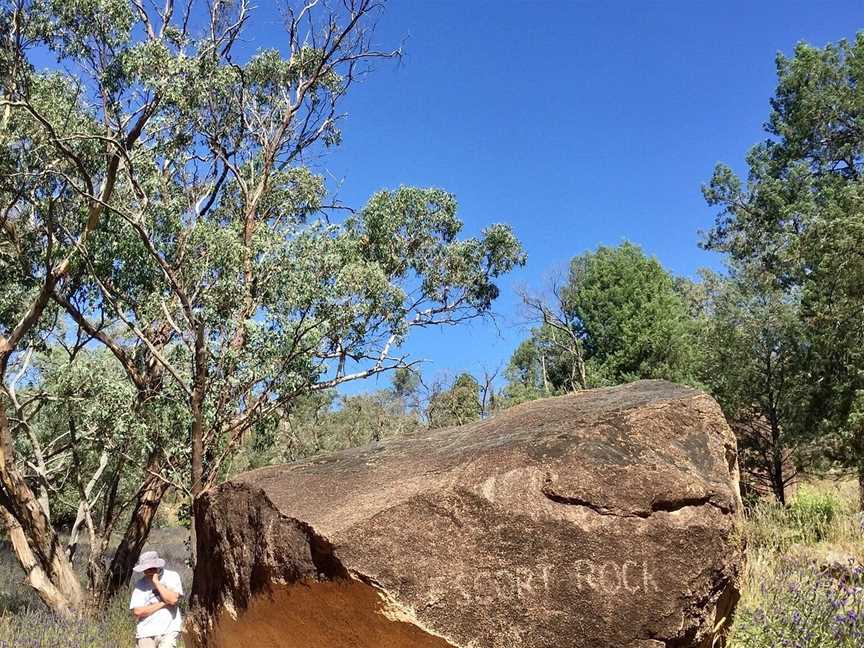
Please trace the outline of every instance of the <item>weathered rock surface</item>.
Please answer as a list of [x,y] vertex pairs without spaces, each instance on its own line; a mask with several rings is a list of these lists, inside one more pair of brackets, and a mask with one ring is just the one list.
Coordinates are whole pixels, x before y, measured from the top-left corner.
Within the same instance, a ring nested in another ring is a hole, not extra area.
[[735,529],[740,507],[735,441],[716,402],[699,392],[659,380],[526,403],[485,422],[450,429],[420,432],[406,438],[307,461],[253,471],[202,495],[196,507],[198,557],[187,641],[210,648],[242,646],[304,648],[682,648],[711,646],[717,624],[731,613],[737,600],[736,580],[741,556]]

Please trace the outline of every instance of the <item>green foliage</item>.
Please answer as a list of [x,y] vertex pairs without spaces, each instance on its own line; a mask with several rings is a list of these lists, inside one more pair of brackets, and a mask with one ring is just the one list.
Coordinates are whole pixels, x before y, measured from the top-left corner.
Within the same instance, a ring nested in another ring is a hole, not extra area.
[[482,412],[480,397],[480,388],[478,382],[471,374],[463,373],[457,376],[450,387],[437,391],[431,395],[427,408],[427,418],[430,429],[461,425],[480,420]]
[[399,407],[403,413],[418,417],[422,415],[421,379],[420,374],[412,367],[402,367],[393,372],[393,377],[391,390],[395,399],[397,400]]
[[521,342],[511,357],[505,373],[507,383],[503,391],[501,402],[503,407],[508,407],[539,398],[549,394],[549,383],[544,371],[548,356],[543,354],[546,349],[542,349],[539,331],[534,330],[529,338]]
[[417,414],[407,408],[404,393],[387,389],[351,395],[339,395],[333,390],[308,394],[298,397],[273,429],[266,433],[256,430],[247,439],[230,468],[230,475],[262,466],[291,461],[398,437],[419,428],[420,424]]
[[[109,493],[113,488],[114,503],[126,502],[137,492],[149,454],[158,447],[171,465],[164,470],[165,477],[180,483],[188,483],[188,473],[180,468],[188,462],[188,448],[185,441],[190,418],[183,402],[170,388],[154,397],[145,410],[138,407],[137,393],[114,356],[104,348],[81,349],[72,357],[63,349],[51,346],[34,357],[26,377],[34,381],[19,388],[18,402],[24,404],[16,413],[14,432],[17,453],[33,462],[40,451],[46,458],[47,472],[45,486],[51,494],[51,510],[53,523],[69,528],[75,519],[81,492],[104,458],[107,463],[91,506],[94,517],[99,520],[108,515]],[[42,479],[28,471],[27,475],[36,483],[42,483]]]
[[564,306],[577,323],[578,330],[585,342],[590,374],[595,383],[615,384],[642,378],[663,378],[680,381],[692,380],[692,331],[685,305],[676,290],[674,281],[657,260],[646,256],[639,247],[629,242],[613,248],[601,247],[596,251],[574,258],[570,267],[570,278],[563,295]]
[[788,513],[790,524],[797,532],[801,542],[819,542],[828,538],[836,520],[845,512],[844,504],[837,495],[829,491],[817,489],[805,484],[798,489],[788,508]]
[[409,398],[415,394],[420,384],[420,377],[418,373],[407,367],[403,367],[396,370],[393,377],[393,389],[394,395],[398,398]]
[[362,262],[371,263],[393,281],[414,277],[420,280],[422,293],[434,301],[446,303],[450,292],[457,291],[464,295],[462,308],[485,312],[500,292],[491,280],[526,262],[525,255],[519,243],[508,226],[497,224],[484,229],[482,238],[460,241],[456,238],[463,225],[456,215],[455,197],[439,189],[422,189],[403,187],[395,191],[376,192],[357,218],[350,218],[346,224],[347,235],[358,242],[357,252]]
[[552,323],[550,306],[534,300],[528,302],[543,313],[543,323],[532,330],[529,338],[521,343],[511,358],[506,373],[508,383],[504,391],[504,403],[510,405],[540,397],[564,393],[582,388],[579,366],[581,356],[585,363],[587,387],[622,383],[642,378],[659,378],[692,383],[696,380],[697,343],[694,320],[676,282],[655,259],[647,257],[637,245],[625,243],[614,248],[602,247],[572,259],[567,283],[555,292],[561,314]]
[[863,551],[860,516],[855,513],[855,483],[803,483],[787,508],[765,500],[747,509],[742,531],[748,554],[741,578],[741,597],[727,642],[730,648],[772,648],[785,645],[812,648],[851,648],[859,645],[864,635],[864,571],[859,562]]
[[[451,324],[488,314],[499,293],[496,279],[526,261],[524,252],[508,225],[492,224],[476,237],[464,237],[455,197],[442,189],[405,187],[375,193],[364,207],[341,219],[323,177],[302,164],[303,154],[340,143],[338,106],[360,61],[380,55],[370,52],[365,16],[377,11],[375,3],[360,3],[357,16],[342,8],[326,16],[326,49],[301,36],[318,22],[295,24],[285,48],[260,51],[241,63],[230,51],[250,19],[246,6],[224,3],[182,9],[209,13],[211,33],[195,34],[179,8],[164,24],[126,2],[91,0],[70,3],[47,0],[28,4],[29,38],[4,40],[4,96],[16,101],[4,110],[0,144],[0,189],[13,203],[0,234],[0,269],[5,277],[0,299],[0,335],[7,335],[43,285],[46,268],[69,256],[72,277],[50,290],[58,294],[31,335],[33,342],[54,335],[53,322],[75,319],[80,327],[100,330],[97,339],[113,351],[132,384],[147,446],[160,446],[165,438],[188,438],[193,399],[200,398],[200,425],[207,440],[203,471],[215,476],[240,439],[252,435],[263,448],[275,434],[274,418],[304,394],[406,365],[406,361],[392,356],[412,328]],[[58,60],[57,72],[41,73],[28,64],[29,47],[48,48]],[[2,23],[16,30],[22,19],[11,5],[2,11]],[[173,466],[186,467],[188,451],[164,457]],[[172,412],[165,402],[185,402],[184,412]]]
[[763,549],[782,552],[797,544],[811,545],[828,540],[836,540],[843,531],[836,526],[846,516],[850,515],[850,509],[846,502],[835,493],[827,489],[814,487],[808,484],[801,484],[787,506],[782,505],[774,501],[757,501],[747,510],[748,539],[749,545],[754,552]]
[[780,501],[784,500],[785,486],[795,478],[795,470],[801,466],[813,443],[812,432],[806,422],[806,402],[810,380],[809,351],[800,315],[800,304],[796,296],[779,287],[771,274],[751,266],[745,266],[724,277],[708,272],[703,273],[701,314],[698,319],[700,331],[700,380],[720,404],[738,436],[739,456],[746,483],[771,489]]
[[542,325],[531,330],[530,338],[523,341],[512,355],[505,373],[507,382],[502,395],[504,408],[538,398],[565,393],[579,388],[574,369],[575,361],[571,346],[572,342],[567,334],[548,325]]
[[706,247],[728,253],[737,265],[752,265],[773,276],[777,285],[801,303],[800,317],[809,350],[811,390],[807,400],[807,425],[822,433],[824,446],[837,448],[833,455],[840,464],[858,470],[864,485],[864,433],[851,422],[856,395],[864,386],[864,332],[858,324],[864,301],[864,261],[859,252],[864,246],[864,214],[862,210],[862,169],[864,165],[864,33],[851,42],[844,41],[821,48],[799,43],[792,57],[777,56],[778,81],[766,130],[770,138],[754,147],[747,156],[749,175],[745,184],[726,166],[719,165],[704,192],[709,203],[722,208],[705,242]]

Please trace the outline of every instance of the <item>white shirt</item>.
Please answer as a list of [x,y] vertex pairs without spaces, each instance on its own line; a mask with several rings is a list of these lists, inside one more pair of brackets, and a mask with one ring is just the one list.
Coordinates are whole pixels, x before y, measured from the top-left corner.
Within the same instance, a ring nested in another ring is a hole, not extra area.
[[[179,606],[175,605],[163,608],[139,621],[136,628],[136,638],[152,637],[181,631],[182,621]],[[131,597],[129,608],[131,609],[148,606],[161,600],[150,579],[144,575],[136,584]],[[178,574],[172,570],[162,569],[160,577],[160,582],[163,586],[179,595],[183,594],[182,583]]]

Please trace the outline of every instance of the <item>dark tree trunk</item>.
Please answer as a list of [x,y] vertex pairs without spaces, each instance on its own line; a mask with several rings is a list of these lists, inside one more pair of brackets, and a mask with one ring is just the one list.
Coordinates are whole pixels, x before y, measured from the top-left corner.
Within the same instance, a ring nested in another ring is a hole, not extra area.
[[204,452],[203,443],[203,436],[204,430],[202,416],[202,411],[201,403],[197,402],[193,398],[192,413],[193,418],[191,431],[192,451],[191,465],[192,473],[192,495],[194,500],[201,492],[203,488],[203,456]]
[[784,472],[783,457],[783,449],[779,425],[772,419],[771,424],[772,445],[771,480],[772,491],[779,503],[786,505]]
[[192,480],[192,494],[193,500],[203,491],[204,477],[204,401],[207,377],[207,355],[205,333],[203,324],[199,324],[196,331],[195,354],[194,362],[195,372],[190,404],[192,418],[191,441],[192,454],[191,458]]
[[134,566],[149,535],[154,517],[163,498],[169,487],[168,483],[157,475],[160,468],[157,451],[153,452],[148,463],[148,472],[140,489],[128,524],[97,594],[99,600],[104,603],[110,599],[129,583]]
[[[192,418],[191,436],[192,506],[204,487],[204,400],[207,376],[207,353],[205,341],[205,333],[203,324],[199,324],[196,332],[195,355],[195,376],[190,403]],[[193,516],[191,535],[191,560],[193,567],[197,561],[197,547],[195,521]]]

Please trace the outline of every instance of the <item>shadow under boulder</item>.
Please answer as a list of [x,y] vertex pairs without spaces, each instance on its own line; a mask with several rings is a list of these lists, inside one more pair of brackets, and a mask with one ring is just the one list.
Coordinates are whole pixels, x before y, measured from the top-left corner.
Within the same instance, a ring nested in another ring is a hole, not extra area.
[[190,645],[214,648],[242,645],[295,648],[708,648],[734,611],[741,554],[736,531],[740,509],[735,441],[717,404],[704,393],[661,381],[641,382],[526,403],[481,423],[441,430],[422,430],[400,439],[311,460],[253,471],[202,495],[195,506],[198,557],[186,640]]

